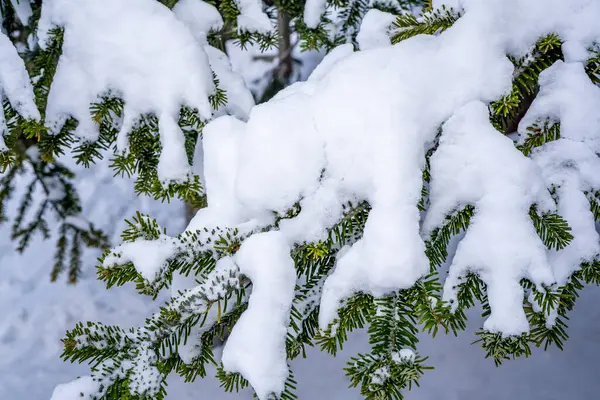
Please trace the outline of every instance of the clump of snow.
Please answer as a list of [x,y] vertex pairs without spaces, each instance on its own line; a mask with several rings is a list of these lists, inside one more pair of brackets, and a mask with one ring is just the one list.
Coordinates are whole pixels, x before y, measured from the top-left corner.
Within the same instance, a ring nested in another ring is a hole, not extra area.
[[158,240],[151,240],[139,239],[133,242],[124,243],[114,248],[108,256],[106,256],[103,262],[103,266],[107,268],[117,265],[122,265],[128,262],[132,262],[142,277],[150,282],[154,281],[166,265],[167,261],[175,255],[177,251],[177,243],[172,237],[164,236]]
[[207,54],[210,67],[218,79],[219,87],[225,91],[227,96],[227,103],[216,111],[215,115],[230,114],[244,120],[247,119],[250,110],[255,104],[251,93],[240,76],[232,71],[232,67],[227,55],[220,50],[209,45],[207,39],[207,34],[212,30],[220,30],[223,26],[223,20],[217,9],[213,6],[200,0],[185,0],[177,3],[173,10],[178,19],[182,21],[193,33],[196,39]]
[[197,40],[205,43],[208,32],[212,30],[217,31],[223,28],[223,20],[221,15],[217,9],[212,5],[201,0],[179,0],[175,5],[172,10],[176,17],[184,23],[192,32]]
[[407,362],[413,362],[416,357],[416,355],[412,349],[404,348],[406,349],[402,349],[398,352],[396,352],[392,353],[392,361],[398,364],[404,363]]
[[261,0],[235,0],[236,3],[240,12],[237,19],[238,30],[266,34],[273,30],[273,26],[268,16],[263,10],[263,5]]
[[[0,32],[0,103],[6,97],[14,109],[22,116],[26,118],[38,121],[40,118],[40,114],[35,104],[32,86],[23,61],[19,56],[16,49],[6,35]],[[7,149],[3,137],[7,131],[4,109],[0,106],[0,151]]]
[[294,296],[296,277],[293,260],[290,255],[290,248],[280,232],[268,232],[254,235],[244,242],[234,260],[240,268],[240,273],[246,276],[252,281],[253,285],[247,309],[233,328],[223,352],[222,360],[225,370],[231,372],[240,372],[251,384],[260,400],[266,400],[271,393],[280,394],[283,390],[288,371],[285,343],[289,318],[289,313]]
[[317,82],[321,80],[324,76],[328,74],[331,69],[338,63],[353,53],[354,51],[353,44],[347,43],[336,47],[330,51],[311,73],[308,80],[312,82]]
[[488,331],[518,334],[529,331],[528,323],[522,306],[524,293],[520,283],[520,278],[528,278],[539,287],[555,283],[546,255],[546,248],[532,225],[529,215],[529,207],[535,203],[549,206],[553,205],[540,171],[532,160],[523,156],[515,147],[512,141],[495,130],[490,123],[488,108],[482,102],[472,102],[456,112],[444,126],[438,149],[431,158],[430,206],[425,224],[425,229],[440,225],[445,217],[454,209],[470,204],[475,206],[476,211],[464,238],[459,244],[444,286],[444,298],[457,304],[456,291],[459,282],[469,271],[476,272],[487,285],[487,292],[492,312],[484,325]]
[[325,13],[327,2],[326,0],[307,0],[304,11],[304,21],[308,27],[313,29],[318,27],[321,19],[321,16]]
[[397,17],[392,14],[375,9],[372,9],[367,12],[362,21],[359,32],[357,36],[357,41],[361,50],[366,50],[371,48],[384,47],[389,46],[391,42],[389,35],[389,30],[391,25]]
[[131,394],[142,396],[153,396],[159,392],[162,380],[162,375],[156,366],[158,360],[155,350],[146,345],[140,347],[135,357],[131,360],[125,360],[122,366],[123,370],[131,370],[129,377],[128,388]]
[[562,285],[579,266],[581,262],[590,261],[600,253],[600,238],[595,228],[595,221],[584,192],[593,192],[600,188],[600,160],[597,155],[600,150],[600,118],[597,111],[600,107],[600,88],[594,85],[587,76],[581,63],[559,61],[539,75],[540,91],[519,126],[522,140],[526,140],[529,134],[526,128],[537,122],[544,121],[560,121],[560,139],[546,144],[533,152],[532,158],[542,168],[547,187],[557,187],[558,211],[566,220],[571,228],[574,238],[569,246],[560,250],[551,250],[549,256],[557,282]]
[[592,83],[585,72],[583,63],[578,62],[567,63],[560,60],[541,73],[539,78],[540,90],[524,118],[520,121],[519,130],[525,140],[528,134],[526,128],[541,120],[560,121],[561,137],[588,145],[593,150],[600,150],[600,117],[597,112],[600,105],[600,88]]
[[210,46],[205,46],[205,50],[209,58],[209,64],[216,75],[219,82],[219,87],[224,90],[227,96],[227,103],[216,111],[215,115],[222,115],[226,113],[234,116],[242,120],[247,119],[251,109],[255,104],[252,94],[240,76],[232,71],[231,64],[226,54],[220,50]]
[[186,105],[197,110],[206,120],[212,116],[208,96],[215,91],[207,56],[190,32],[166,7],[153,0],[132,0],[125,2],[118,0],[44,0],[38,27],[39,44],[44,48],[49,40],[49,30],[54,26],[65,27],[62,53],[48,98],[46,122],[53,132],[57,132],[69,116],[75,117],[79,122],[75,133],[84,140],[95,140],[98,136],[98,127],[91,117],[88,106],[110,91],[122,97],[125,102],[124,118],[118,141],[119,148],[127,149],[127,136],[140,114],[154,113],[159,119],[162,153],[158,170],[161,181],[185,181],[190,168],[185,154],[183,134],[177,124],[181,105]]
[[51,396],[50,400],[90,400],[98,391],[100,387],[99,383],[90,376],[84,376],[74,381],[56,386]]

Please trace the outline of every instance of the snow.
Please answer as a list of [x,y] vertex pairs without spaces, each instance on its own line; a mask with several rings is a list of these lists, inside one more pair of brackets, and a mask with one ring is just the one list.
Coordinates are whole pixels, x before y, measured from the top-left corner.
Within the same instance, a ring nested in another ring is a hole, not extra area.
[[[282,390],[287,374],[285,339],[296,278],[290,251],[293,245],[324,238],[327,231],[342,215],[341,202],[367,200],[372,207],[362,237],[337,256],[335,270],[324,283],[319,316],[320,327],[334,326],[339,304],[358,291],[380,296],[408,287],[430,270],[422,237],[440,225],[447,214],[468,204],[475,206],[475,216],[456,250],[445,285],[444,300],[456,300],[456,285],[468,270],[477,272],[487,285],[491,314],[484,324],[486,330],[511,335],[529,331],[522,305],[524,294],[519,281],[526,277],[539,287],[566,280],[578,262],[594,256],[598,249],[597,234],[583,192],[600,186],[594,171],[598,121],[589,119],[597,109],[597,88],[585,83],[580,58],[593,41],[600,38],[600,27],[595,21],[600,13],[600,3],[593,1],[466,0],[446,2],[464,10],[464,16],[451,28],[437,36],[419,36],[392,47],[378,40],[374,49],[366,20],[364,50],[354,53],[341,47],[309,81],[292,85],[268,102],[252,108],[245,123],[227,115],[208,124],[195,155],[202,161],[209,206],[198,213],[187,229],[217,226],[242,229],[249,234],[299,202],[302,210],[298,216],[281,223],[279,231],[253,234],[243,242],[234,262],[253,283],[248,308],[233,330],[222,353],[225,370],[239,372],[248,379],[261,400]],[[164,151],[158,173],[165,179],[179,179],[189,167],[182,151],[182,136],[174,119],[180,103],[191,98],[202,104],[210,88],[204,73],[188,71],[185,65],[157,81],[175,85],[181,92],[120,81],[103,69],[130,67],[136,73],[150,79],[174,62],[163,53],[181,58],[183,53],[207,68],[208,59],[199,40],[155,2],[133,0],[140,10],[116,17],[117,1],[109,0],[100,7],[97,1],[73,4],[66,0],[45,3],[42,36],[52,21],[66,26],[65,51],[58,70],[48,114],[58,125],[66,114],[81,117],[91,101],[105,89],[121,90],[128,106],[120,142],[140,111],[157,111]],[[512,142],[492,127],[486,105],[510,91],[514,70],[506,54],[524,55],[541,36],[555,31],[565,40],[566,60],[541,76],[542,90],[525,121],[549,117],[564,121],[563,139],[537,149],[530,160],[517,150]],[[99,23],[110,16],[127,26],[141,21],[160,27],[148,37],[158,42],[141,49],[160,48],[160,57],[153,52],[150,65],[127,64],[129,54],[120,48],[111,64],[95,53],[110,54],[116,48],[95,41]],[[574,245],[554,254],[545,248],[528,218],[529,206],[537,203],[541,212],[556,208],[547,189],[559,183],[557,210],[573,225]],[[126,260],[132,260],[146,279],[153,279],[174,249],[166,237],[164,249],[141,241],[139,250],[121,247]],[[422,228],[418,205],[421,194],[425,150],[431,146],[443,124],[439,147],[431,160],[431,206]],[[241,2],[240,28],[266,29],[260,2]],[[83,85],[76,91],[55,89],[68,82]],[[373,382],[385,379],[385,371],[378,371]],[[198,97],[186,97],[196,84]],[[146,98],[138,95],[146,90],[152,95]],[[174,38],[166,47],[164,37]]]
[[416,357],[416,355],[413,350],[407,348],[403,349],[402,349],[398,352],[394,352],[392,355],[392,359],[395,363],[400,364],[406,362],[413,362]]
[[[25,118],[38,121],[40,118],[40,114],[35,104],[32,86],[24,64],[10,40],[5,34],[0,32],[0,103],[6,97],[12,106],[19,114]],[[0,151],[6,150],[6,147],[3,136],[7,133],[7,127],[4,113],[4,109],[0,106]]]
[[551,250],[549,256],[556,280],[560,284],[566,283],[569,277],[578,267],[581,262],[593,260],[600,252],[600,238],[595,229],[595,221],[584,192],[598,190],[600,186],[600,177],[597,172],[600,167],[600,160],[597,155],[600,148],[600,118],[596,111],[600,106],[600,89],[591,82],[585,73],[583,65],[579,62],[570,63],[559,61],[540,74],[540,91],[518,128],[523,142],[528,136],[526,127],[540,121],[560,121],[560,129],[561,139],[549,143],[535,150],[532,155],[533,160],[542,168],[547,186],[557,187],[559,213],[565,218],[571,228],[574,239],[568,247],[560,250]]
[[246,120],[250,110],[255,104],[251,93],[245,84],[241,76],[232,71],[232,67],[227,55],[220,50],[209,45],[207,39],[207,34],[212,30],[220,30],[223,26],[223,21],[221,15],[215,7],[200,0],[185,0],[177,3],[173,9],[176,16],[180,20],[190,29],[197,41],[203,48],[208,57],[210,67],[215,74],[219,82],[219,87],[224,90],[227,96],[227,104],[216,111],[215,115],[231,114],[242,120]]
[[304,21],[308,27],[313,29],[317,28],[320,22],[322,16],[325,12],[327,4],[327,0],[307,0],[304,11]]
[[122,265],[128,262],[132,262],[137,270],[143,278],[152,283],[160,274],[162,270],[166,267],[167,261],[175,256],[177,248],[177,243],[170,237],[165,235],[157,240],[151,240],[139,239],[134,242],[123,243],[112,250],[110,255],[105,258],[103,262],[104,267],[109,268],[118,265]]
[[388,368],[386,367],[380,367],[373,372],[371,376],[371,384],[378,385],[380,385],[384,383],[391,375]]
[[85,376],[69,383],[59,385],[55,388],[50,400],[70,400],[91,399],[94,394],[98,389],[100,385],[89,376]]
[[357,40],[360,50],[366,50],[371,48],[384,47],[389,46],[391,43],[388,32],[392,23],[396,20],[396,16],[376,9],[372,9],[367,12],[362,21],[359,32],[357,36]]
[[[0,100],[7,98],[13,108],[24,118],[39,121],[40,114],[35,104],[32,86],[24,64],[10,40],[4,33],[0,33]],[[3,137],[7,130],[3,107],[0,111],[0,151],[6,148]]]
[[263,5],[261,0],[235,0],[236,3],[240,12],[237,18],[238,31],[245,31],[254,33],[267,34],[273,30],[273,26],[268,16],[263,10]]
[[242,315],[234,327],[223,351],[222,361],[226,372],[240,372],[251,384],[260,400],[266,400],[272,392],[279,396],[283,390],[288,373],[285,344],[289,317],[289,313],[294,296],[294,289],[296,282],[294,263],[290,255],[290,248],[280,232],[267,232],[254,235],[244,242],[235,258],[241,273],[249,278],[253,284],[252,291],[248,303],[248,308]]
[[425,223],[425,229],[440,225],[446,215],[469,204],[475,206],[476,211],[464,238],[459,244],[444,286],[444,300],[453,302],[457,306],[457,286],[469,271],[476,272],[487,285],[487,292],[492,312],[484,325],[484,329],[494,332],[502,332],[508,335],[517,335],[530,330],[522,305],[524,293],[519,281],[523,278],[529,279],[539,287],[554,284],[554,277],[546,256],[546,248],[532,225],[528,212],[532,203],[553,204],[542,178],[541,172],[532,160],[524,157],[509,138],[503,136],[491,126],[487,107],[482,102],[474,102],[466,105],[454,114],[444,125],[438,149],[431,158],[430,206]]
[[184,23],[192,32],[195,38],[200,42],[206,42],[206,37],[209,31],[213,30],[217,31],[223,28],[223,19],[217,9],[212,5],[201,0],[179,0],[175,5],[172,10],[176,17]]
[[208,58],[191,33],[166,7],[153,0],[132,0],[125,3],[118,0],[49,0],[44,2],[38,28],[41,48],[46,47],[51,27],[56,25],[65,27],[63,51],[49,94],[46,112],[46,123],[53,132],[58,132],[69,115],[80,121],[75,133],[84,140],[94,140],[99,136],[98,127],[91,118],[88,106],[109,92],[115,93],[125,100],[124,118],[117,143],[121,150],[127,150],[127,136],[141,114],[153,113],[158,116],[161,142],[163,148],[158,169],[159,177],[163,182],[186,180],[190,168],[185,154],[183,134],[177,124],[181,105],[186,105],[196,110],[206,120],[212,115],[208,97],[214,90]]
[[[438,154],[433,176],[433,205],[425,230],[438,226],[446,214],[458,206],[475,203],[478,212],[457,254],[445,290],[445,299],[453,299],[456,279],[474,267],[488,284],[492,313],[484,328],[509,334],[525,333],[529,328],[521,305],[523,296],[519,281],[526,276],[540,288],[555,281],[545,248],[528,220],[529,205],[539,203],[542,212],[554,207],[538,168],[489,125],[485,104],[509,92],[514,68],[505,55],[509,53],[524,54],[544,33],[557,32],[575,48],[588,48],[591,38],[600,37],[600,29],[580,15],[600,14],[600,5],[588,1],[543,3],[517,1],[464,2],[465,14],[454,26],[436,37],[415,37],[396,46],[367,50],[344,57],[318,80],[290,86],[268,103],[254,108],[239,140],[244,151],[238,155],[235,192],[242,208],[249,213],[284,212],[299,200],[303,209],[296,218],[281,224],[281,230],[291,242],[319,239],[339,216],[341,199],[368,200],[372,207],[362,238],[337,260],[336,269],[324,284],[319,321],[323,328],[333,321],[340,302],[359,290],[379,296],[411,285],[429,269],[419,229],[420,216],[416,206],[420,197],[424,150],[434,139],[438,126],[451,118],[441,140],[449,145],[446,161]],[[483,238],[494,239],[495,249],[482,245]],[[489,161],[484,155],[501,151],[501,156]],[[516,236],[507,235],[515,226],[520,227]],[[403,251],[398,255],[397,243],[403,243]],[[486,134],[480,137],[474,134],[482,129]],[[501,204],[491,199],[510,199]],[[468,129],[463,138],[458,130]],[[457,180],[458,171],[465,179]]]
[[225,91],[227,96],[227,103],[222,110],[217,110],[216,115],[230,114],[242,120],[247,120],[249,114],[251,109],[255,104],[252,94],[241,77],[237,73],[233,72],[231,64],[225,53],[211,46],[205,46],[205,50],[209,58],[210,67],[215,73],[219,82],[219,87]]
[[562,138],[584,143],[594,150],[600,149],[600,117],[596,111],[600,106],[600,88],[592,83],[586,74],[582,63],[578,62],[567,63],[560,60],[541,73],[539,79],[540,91],[519,126],[519,131],[525,140],[527,135],[526,128],[534,123],[548,119],[555,121],[560,121]]
[[348,43],[346,44],[340,45],[331,50],[316,67],[309,76],[308,80],[312,82],[316,82],[320,81],[323,77],[327,75],[333,67],[341,61],[346,58],[354,52],[353,44]]

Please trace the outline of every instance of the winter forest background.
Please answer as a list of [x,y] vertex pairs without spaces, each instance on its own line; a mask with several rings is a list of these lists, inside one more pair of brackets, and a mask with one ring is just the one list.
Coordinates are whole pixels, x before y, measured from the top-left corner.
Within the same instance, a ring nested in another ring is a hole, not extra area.
[[[96,274],[97,259],[103,251],[83,246],[76,285],[67,283],[71,276],[64,268],[55,283],[50,281],[51,272],[57,270],[54,256],[64,220],[48,218],[48,241],[35,234],[22,253],[17,251],[19,243],[10,227],[12,220],[21,219],[24,198],[28,198],[33,171],[27,169],[13,180],[14,188],[4,210],[8,222],[0,226],[0,399],[48,400],[57,385],[90,373],[86,364],[72,364],[59,359],[64,347],[60,339],[80,321],[96,321],[125,328],[139,326],[169,298],[169,292],[162,292],[155,301],[139,295],[131,284],[106,290],[105,283],[99,281]],[[529,358],[521,357],[496,367],[478,344],[472,344],[485,320],[479,305],[467,310],[467,329],[457,336],[440,334],[435,339],[426,333],[419,333],[418,355],[430,357],[426,364],[436,367],[419,380],[420,386],[404,392],[407,400],[530,399],[534,400],[593,399],[598,397],[600,383],[597,378],[600,355],[600,291],[593,285],[582,290],[576,306],[569,315],[569,338],[562,351],[551,345],[547,351],[535,348]],[[374,11],[359,35],[360,23],[368,9],[376,8],[402,15],[418,15],[422,7],[432,7],[431,1],[398,1],[399,9],[394,1],[348,1],[331,2],[310,1],[304,18],[316,27],[314,33],[301,24],[295,26],[289,15],[270,14],[271,20],[292,30],[277,38],[280,48],[263,49],[263,39],[242,49],[226,36],[221,44],[231,63],[231,71],[218,53],[208,49],[207,32],[197,29],[193,33],[212,58],[210,66],[228,91],[230,103],[218,109],[221,114],[231,114],[245,121],[249,107],[248,92],[240,88],[239,75],[257,103],[266,102],[291,83],[306,81],[331,49],[345,42],[363,50],[389,46],[389,35],[402,36],[404,27],[391,25],[395,17]],[[120,244],[122,232],[128,227],[124,220],[140,212],[150,215],[172,236],[184,231],[193,213],[189,205],[177,199],[167,203],[134,193],[134,185],[141,185],[135,178],[115,177],[108,158],[98,161],[89,168],[78,165],[68,152],[58,157],[58,161],[74,172],[73,184],[81,202],[81,218],[69,220],[74,224],[87,220],[95,228],[104,232],[112,245]],[[290,363],[298,383],[297,397],[302,400],[336,399],[351,400],[363,398],[357,388],[348,388],[350,380],[342,371],[350,357],[370,351],[369,336],[365,328],[350,335],[342,350],[334,357],[309,347],[307,358],[298,357]],[[223,392],[214,367],[208,366],[208,376],[189,384],[175,374],[169,375],[167,400],[212,399],[252,399],[252,389],[246,388],[240,394]],[[31,17],[31,10],[16,0],[0,0],[5,19],[3,30],[13,31],[11,38],[22,55],[36,45],[31,40],[31,29],[20,22]],[[215,16],[205,9],[206,14],[194,14],[200,10],[191,6],[174,9],[178,18],[194,30],[194,18],[198,17],[203,28],[215,23]],[[256,2],[242,0],[234,3],[241,8],[248,7],[242,14],[251,17],[244,24],[262,34],[263,14],[256,14]],[[566,64],[576,64],[582,57],[577,45],[560,43]],[[322,47],[318,50],[302,51],[304,44],[292,29],[299,29]],[[345,14],[331,16],[324,8],[338,3],[348,7]],[[495,129],[512,134],[518,127],[506,128],[508,118],[493,120]],[[450,240],[448,253],[453,255],[464,236],[461,232]],[[340,21],[337,34],[320,29],[327,25],[330,17]],[[573,140],[573,119],[565,118],[563,135]],[[477,0],[432,2],[465,5],[477,11]],[[541,115],[549,104],[530,106],[534,96],[528,100],[521,98],[517,103],[526,103]],[[36,205],[44,202],[44,192],[34,192],[28,202]],[[590,6],[594,1],[572,0],[583,9],[587,7],[600,13],[600,7]],[[419,25],[423,33],[439,35],[446,27],[440,29]],[[298,8],[294,1],[284,2],[285,6],[302,15],[304,2]],[[58,96],[54,102],[66,108],[71,98]],[[503,97],[504,106],[524,115],[511,101]],[[559,28],[572,35],[571,19]],[[157,169],[160,178],[172,172],[161,168],[162,158]],[[526,70],[529,61],[525,58],[514,62]],[[600,97],[590,95],[589,104],[600,105]],[[450,267],[452,260],[449,256],[439,268],[444,270]],[[304,90],[311,94],[312,87],[299,87],[290,97]],[[520,128],[513,136],[517,142],[524,138]],[[582,252],[597,249],[593,246],[578,245]],[[348,52],[347,47],[338,53],[342,63]],[[514,0],[515,7],[527,4],[527,0]],[[33,150],[27,154],[35,162],[39,160]],[[581,141],[587,145],[595,140],[585,136]],[[172,8],[177,1],[160,1]],[[264,5],[271,7],[280,2],[264,1]],[[220,357],[222,348],[215,346],[215,354]],[[366,5],[358,11],[353,9],[358,3]],[[600,128],[597,117],[590,126]],[[208,36],[211,45],[220,39]],[[592,260],[581,254],[581,262]],[[595,72],[587,74],[598,77],[598,64]],[[575,240],[580,239],[580,231],[575,231]],[[64,6],[69,0],[55,0]],[[589,28],[592,36],[600,31]],[[588,207],[581,215],[591,214]],[[181,5],[194,2],[180,0]],[[554,319],[551,313],[543,318]],[[547,19],[555,18],[549,11]],[[178,164],[168,164],[177,170]],[[375,371],[373,382],[379,377]]]

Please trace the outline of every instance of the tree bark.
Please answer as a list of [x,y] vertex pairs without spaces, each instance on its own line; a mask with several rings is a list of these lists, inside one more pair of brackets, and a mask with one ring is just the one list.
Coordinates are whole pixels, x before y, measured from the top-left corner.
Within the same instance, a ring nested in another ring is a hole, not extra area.
[[285,11],[279,10],[278,15],[278,32],[279,40],[278,53],[279,63],[277,71],[277,77],[283,82],[287,82],[291,75],[293,70],[291,51],[291,33],[290,24],[291,18]]

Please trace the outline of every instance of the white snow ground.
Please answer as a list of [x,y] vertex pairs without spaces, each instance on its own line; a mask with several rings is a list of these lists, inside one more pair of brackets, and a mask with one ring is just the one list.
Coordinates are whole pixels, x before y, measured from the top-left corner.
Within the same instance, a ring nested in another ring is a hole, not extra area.
[[[62,281],[52,284],[48,279],[54,251],[54,242],[37,240],[23,256],[16,253],[9,237],[9,229],[5,224],[0,230],[0,400],[48,400],[56,384],[66,382],[87,371],[86,366],[64,363],[59,358],[63,334],[79,320],[96,320],[116,324],[138,324],[151,312],[152,304],[135,293],[131,287],[118,288],[106,291],[101,283],[95,280],[94,257],[98,254],[89,250],[84,276],[77,286],[69,286]],[[443,335],[434,340],[424,335],[419,352],[431,356],[430,363],[437,368],[425,374],[420,388],[416,388],[406,396],[408,400],[461,400],[480,399],[497,400],[520,399],[534,400],[595,399],[600,389],[597,373],[600,357],[600,289],[590,288],[583,292],[571,319],[570,338],[563,353],[554,349],[547,352],[537,352],[531,359],[508,362],[497,370],[491,360],[485,360],[479,346],[470,344],[474,339],[472,333],[483,321],[473,314],[470,330],[457,338]],[[86,214],[97,224],[111,233],[115,242],[123,226],[122,218],[131,217],[137,209],[154,214],[171,233],[183,228],[183,211],[180,204],[165,205],[135,196],[126,181],[115,179],[105,167],[83,172],[77,182]],[[335,359],[314,349],[307,359],[294,362],[294,369],[299,385],[300,400],[330,399],[335,400],[357,400],[361,397],[356,389],[347,389],[348,382],[342,371],[345,361],[354,353],[367,350],[366,333],[360,332],[354,335],[341,354]],[[174,378],[169,387],[169,400],[207,399],[214,400],[237,399],[249,400],[253,397],[249,391],[241,395],[224,394],[213,377],[186,385]]]

